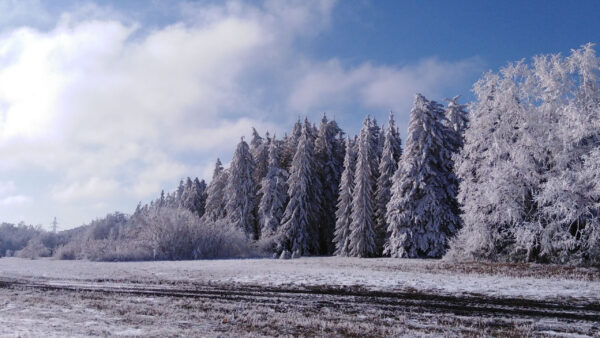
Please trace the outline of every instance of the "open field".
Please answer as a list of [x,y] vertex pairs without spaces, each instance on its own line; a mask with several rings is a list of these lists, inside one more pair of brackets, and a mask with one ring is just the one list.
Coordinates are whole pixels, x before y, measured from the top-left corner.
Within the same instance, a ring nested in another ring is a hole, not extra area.
[[600,335],[600,274],[597,270],[520,264],[453,264],[437,261],[389,259],[360,259],[329,257],[316,257],[285,261],[265,259],[165,262],[103,263],[81,261],[25,260],[13,258],[0,258],[0,335],[65,336],[106,335],[143,336],[188,335],[227,336],[250,335],[422,335],[560,335],[565,334]]

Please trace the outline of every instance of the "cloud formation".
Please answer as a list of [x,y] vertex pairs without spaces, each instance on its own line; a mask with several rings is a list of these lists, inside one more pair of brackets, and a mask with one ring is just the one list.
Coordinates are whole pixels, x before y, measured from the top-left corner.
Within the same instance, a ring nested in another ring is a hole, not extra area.
[[[234,1],[206,7],[195,3],[179,3],[180,14],[175,22],[151,28],[116,11],[91,4],[59,15],[51,29],[45,30],[24,26],[6,29],[0,36],[0,159],[0,175],[9,178],[13,188],[10,193],[3,193],[0,184],[0,216],[11,222],[26,214],[30,223],[47,223],[56,214],[72,227],[111,210],[130,211],[139,200],[146,200],[177,184],[178,179],[188,175],[209,178],[216,156],[227,162],[241,135],[249,135],[252,126],[282,135],[299,114],[318,114],[322,111],[342,111],[349,103],[368,109],[406,109],[415,91],[434,93],[463,80],[479,62],[475,59],[452,62],[428,59],[417,64],[400,67],[366,62],[355,67],[347,67],[336,57],[326,60],[311,59],[298,48],[299,43],[326,31],[333,21],[334,1],[294,2],[269,1],[256,5]],[[35,196],[36,205],[12,213],[7,206],[16,204],[26,206],[34,200],[26,196]],[[40,174],[39,184],[26,184],[33,174]],[[26,167],[29,176],[22,175]]]

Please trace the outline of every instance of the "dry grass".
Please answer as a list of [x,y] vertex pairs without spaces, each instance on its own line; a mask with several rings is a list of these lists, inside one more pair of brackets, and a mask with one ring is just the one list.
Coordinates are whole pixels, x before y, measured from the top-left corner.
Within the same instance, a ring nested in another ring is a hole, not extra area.
[[556,333],[566,332],[588,334],[591,328],[572,325],[565,328],[566,323],[556,322],[552,325],[532,319],[526,320],[516,320],[504,317],[465,317],[448,314],[418,313],[394,309],[384,310],[374,308],[334,307],[323,304],[316,306],[314,302],[284,303],[265,303],[249,301],[213,300],[208,301],[165,297],[127,297],[89,292],[75,292],[19,290],[1,289],[0,294],[0,336],[119,336],[170,336],[174,337],[203,336],[345,336],[353,337],[410,336],[527,336],[539,334],[541,330],[551,330]]

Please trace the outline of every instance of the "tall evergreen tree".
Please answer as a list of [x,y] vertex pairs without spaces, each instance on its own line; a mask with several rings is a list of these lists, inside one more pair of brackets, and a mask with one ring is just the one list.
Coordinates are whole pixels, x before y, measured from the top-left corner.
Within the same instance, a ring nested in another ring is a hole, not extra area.
[[279,160],[279,145],[275,142],[271,142],[269,148],[269,162],[267,175],[262,179],[260,194],[262,197],[259,204],[258,213],[258,218],[261,231],[261,238],[267,238],[272,237],[276,234],[281,222],[287,200],[287,194],[288,184],[287,186],[288,173],[280,167]]
[[377,180],[375,199],[375,224],[376,242],[378,254],[382,254],[385,242],[388,225],[386,221],[387,205],[390,201],[391,195],[392,179],[397,169],[402,151],[401,146],[401,141],[397,127],[396,127],[392,111],[389,115],[388,124],[384,134],[384,144],[381,157],[379,164],[379,176]]
[[208,222],[214,222],[224,218],[226,214],[225,203],[226,205],[225,196],[225,192],[229,178],[229,170],[224,170],[220,159],[217,159],[212,179],[207,189],[207,194],[205,206],[205,212],[203,216],[203,219]]
[[440,257],[445,253],[448,238],[456,232],[459,221],[456,200],[457,181],[452,171],[450,143],[446,138],[449,133],[448,128],[444,126],[444,111],[441,105],[434,101],[429,101],[418,93],[411,111],[405,151],[393,181],[392,196],[387,208],[387,220],[389,227],[390,237],[386,243],[385,252],[394,257]]
[[302,132],[302,125],[299,118],[295,124],[294,124],[292,132],[283,139],[283,144],[280,161],[281,163],[281,167],[289,172],[290,172],[290,167],[297,148],[298,142],[301,136]]
[[331,211],[335,210],[339,191],[339,185],[341,174],[343,170],[343,158],[340,153],[336,153],[340,148],[338,135],[343,133],[335,121],[328,121],[324,114],[320,124],[317,137],[315,141],[315,153],[319,177],[322,188],[320,192],[321,197],[322,213],[319,218],[318,222],[319,226],[320,250],[320,254],[330,254],[334,252],[335,248],[333,243],[333,239],[335,227],[335,214]]
[[468,113],[466,110],[466,106],[458,103],[458,99],[461,98],[459,94],[451,99],[445,99],[448,103],[445,112],[446,119],[448,127],[457,134],[456,139],[458,140],[458,144],[456,146],[456,153],[462,149],[464,141],[464,133],[468,125]]
[[193,181],[188,177],[185,184],[183,193],[181,195],[180,202],[180,207],[182,207],[201,217],[203,216],[205,211],[206,197],[206,184],[204,180],[200,181],[196,177]]
[[257,239],[257,229],[255,213],[256,199],[256,186],[254,182],[254,162],[247,143],[242,138],[237,147],[235,152],[229,169],[230,173],[225,194],[227,219],[230,224],[244,231],[248,238]]
[[364,121],[358,140],[358,149],[354,181],[354,191],[353,195],[350,231],[350,255],[357,257],[371,257],[377,255],[377,250],[375,241],[374,222],[374,209],[373,205],[374,189],[374,179],[373,158],[376,158],[376,147],[373,146],[375,138],[372,135],[373,127],[371,120],[368,116]]
[[335,254],[341,256],[350,256],[350,228],[352,221],[352,203],[354,187],[354,175],[356,156],[353,141],[347,136],[346,143],[346,148],[344,162],[344,170],[341,179],[337,207],[336,214],[336,226],[333,240],[336,248]]
[[298,255],[314,254],[318,253],[318,232],[317,223],[320,212],[320,189],[314,157],[314,143],[310,124],[306,120],[303,125],[296,152],[291,165],[288,181],[288,192],[289,200],[282,219],[278,241],[278,251],[288,250]]
[[379,176],[379,164],[382,153],[384,142],[382,142],[383,138],[382,139],[383,134],[382,130],[379,126],[375,118],[373,118],[370,123],[371,123],[370,132],[370,145],[372,149],[371,167],[373,171],[373,179],[375,183]]
[[250,152],[254,161],[255,165],[254,176],[254,180],[258,185],[266,175],[268,168],[269,146],[270,140],[268,137],[265,139],[259,135],[255,128],[252,128],[253,135],[250,144]]

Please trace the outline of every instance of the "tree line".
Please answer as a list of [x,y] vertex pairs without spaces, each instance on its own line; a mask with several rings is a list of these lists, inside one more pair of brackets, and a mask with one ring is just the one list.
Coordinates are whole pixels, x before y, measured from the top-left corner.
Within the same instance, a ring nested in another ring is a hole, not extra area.
[[[412,107],[404,148],[391,111],[384,127],[367,115],[357,136],[349,135],[324,115],[319,124],[298,120],[289,133],[280,138],[266,133],[263,137],[254,129],[249,142],[241,138],[228,169],[217,159],[210,184],[198,179],[181,181],[178,189],[137,208],[112,235],[101,235],[103,241],[113,235],[108,253],[123,252],[133,240],[143,253],[127,256],[142,259],[178,259],[240,256],[266,252],[276,257],[287,258],[308,255],[334,255],[360,257],[448,257],[460,260],[524,261],[594,265],[600,263],[600,176],[600,118],[599,59],[590,43],[564,56],[559,54],[535,56],[530,62],[523,60],[509,64],[497,72],[487,72],[472,88],[477,98],[468,107],[457,102],[460,97],[448,98],[446,107],[417,93]],[[89,231],[60,248],[64,251],[75,242],[91,239]],[[87,257],[81,250],[71,250],[75,258]]]

